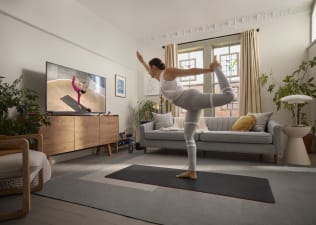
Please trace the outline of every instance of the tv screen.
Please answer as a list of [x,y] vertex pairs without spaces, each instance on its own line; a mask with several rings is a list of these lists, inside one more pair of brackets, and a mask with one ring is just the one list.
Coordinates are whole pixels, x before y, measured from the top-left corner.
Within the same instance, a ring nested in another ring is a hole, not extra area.
[[56,64],[50,62],[46,62],[46,77],[47,81],[46,104],[46,111],[52,113],[72,113],[76,114],[99,113],[105,113],[106,109],[106,79],[103,77]]

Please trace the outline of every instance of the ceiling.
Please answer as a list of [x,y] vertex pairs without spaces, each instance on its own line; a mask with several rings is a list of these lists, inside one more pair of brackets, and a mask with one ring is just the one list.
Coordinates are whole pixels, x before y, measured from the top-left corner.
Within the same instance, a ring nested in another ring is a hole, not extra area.
[[255,15],[267,11],[307,8],[312,5],[313,0],[162,0],[158,1],[150,0],[76,0],[83,6],[87,8],[97,15],[113,25],[117,28],[126,33],[136,40],[149,38],[166,33],[180,31],[195,26],[200,26],[219,23],[234,18],[239,18],[245,16]]

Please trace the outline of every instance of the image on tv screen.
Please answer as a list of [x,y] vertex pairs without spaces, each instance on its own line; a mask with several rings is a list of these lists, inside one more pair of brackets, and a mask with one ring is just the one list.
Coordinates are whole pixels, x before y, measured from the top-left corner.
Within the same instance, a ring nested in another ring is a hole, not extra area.
[[74,69],[48,62],[46,62],[47,91],[46,98],[46,110],[49,112],[64,112],[87,113],[91,112],[104,113],[106,109],[106,79],[101,76],[88,73]]

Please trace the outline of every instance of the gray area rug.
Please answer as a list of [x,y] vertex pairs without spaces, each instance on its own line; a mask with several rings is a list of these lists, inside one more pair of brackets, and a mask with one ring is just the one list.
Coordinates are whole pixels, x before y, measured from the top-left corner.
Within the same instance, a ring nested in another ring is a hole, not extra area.
[[104,176],[134,164],[180,169],[185,169],[186,156],[152,152],[148,154],[114,154],[113,157],[99,156],[90,157],[86,160],[72,161],[75,169],[70,172],[58,172],[58,166],[63,170],[68,164],[55,165],[57,173],[44,187],[43,191],[39,195],[83,205],[158,224],[177,225],[274,225],[316,225],[315,207],[316,201],[316,168],[281,166],[256,162],[251,162],[203,158],[198,158],[198,170],[202,171],[259,177],[268,179],[275,198],[275,204],[270,204],[223,196],[189,191],[151,185],[147,185],[111,179],[105,179]]

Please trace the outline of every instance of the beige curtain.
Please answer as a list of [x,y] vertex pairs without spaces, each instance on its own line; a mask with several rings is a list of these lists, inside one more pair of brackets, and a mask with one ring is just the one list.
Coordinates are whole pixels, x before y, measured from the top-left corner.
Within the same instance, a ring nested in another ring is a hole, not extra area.
[[253,30],[246,31],[241,33],[241,51],[240,56],[241,54],[240,83],[240,94],[239,103],[240,101],[239,111],[240,115],[245,115],[249,112],[255,113],[256,112],[262,112],[261,99],[261,90],[258,78],[259,78],[259,61],[258,50],[257,35],[257,31],[253,29]]
[[[177,56],[177,45],[175,44],[169,44],[165,46],[165,64],[167,68],[170,67],[177,67],[177,61],[178,63]],[[172,112],[173,116],[178,116],[179,114],[179,108],[175,106],[175,105],[171,103],[165,98],[163,98],[165,109],[166,112]]]

